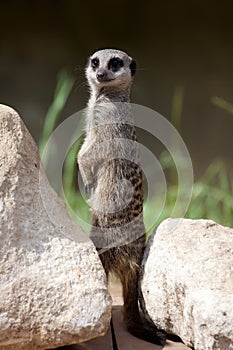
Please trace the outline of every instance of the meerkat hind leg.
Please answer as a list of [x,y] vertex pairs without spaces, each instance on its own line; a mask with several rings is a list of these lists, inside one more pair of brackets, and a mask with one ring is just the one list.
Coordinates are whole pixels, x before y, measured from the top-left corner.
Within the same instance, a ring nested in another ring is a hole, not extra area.
[[153,323],[148,321],[140,314],[138,302],[138,287],[137,289],[138,281],[138,271],[134,270],[128,270],[128,272],[125,268],[119,276],[122,283],[123,289],[124,309],[124,318],[128,331],[133,335],[139,338],[157,345],[164,345],[166,341],[166,333],[158,329]]

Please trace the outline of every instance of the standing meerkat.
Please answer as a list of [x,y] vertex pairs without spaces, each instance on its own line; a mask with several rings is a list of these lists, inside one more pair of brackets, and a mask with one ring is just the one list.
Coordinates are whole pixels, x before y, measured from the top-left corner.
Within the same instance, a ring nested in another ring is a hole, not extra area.
[[161,345],[165,344],[165,335],[154,326],[141,319],[138,302],[138,281],[141,263],[145,246],[145,229],[142,216],[143,206],[143,186],[138,147],[136,140],[136,131],[130,106],[130,93],[134,75],[136,71],[136,62],[124,52],[113,49],[106,49],[95,52],[89,59],[86,71],[86,75],[90,88],[90,98],[87,109],[86,118],[86,135],[78,156],[79,169],[87,192],[90,196],[89,202],[92,208],[92,227],[90,235],[98,251],[107,276],[112,272],[120,279],[123,287],[124,311],[124,319],[129,332],[142,339]]

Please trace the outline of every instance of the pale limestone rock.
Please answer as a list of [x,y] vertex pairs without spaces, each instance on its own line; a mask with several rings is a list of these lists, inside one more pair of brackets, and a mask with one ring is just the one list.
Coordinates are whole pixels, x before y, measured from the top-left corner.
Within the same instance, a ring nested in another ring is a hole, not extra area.
[[212,221],[206,220],[168,219],[161,224],[154,235],[150,240],[146,249],[143,262],[144,272],[141,282],[141,286],[145,307],[150,317],[158,327],[180,336],[186,345],[191,346],[198,350],[233,350],[233,229],[221,226]]
[[96,337],[105,333],[109,324],[111,313],[111,299],[107,291],[105,274],[93,244],[75,223],[69,219],[64,205],[50,186],[42,168],[37,148],[34,142],[22,121],[16,112],[8,107],[0,105],[0,349],[5,350],[47,349],[56,347],[66,344],[76,343]]

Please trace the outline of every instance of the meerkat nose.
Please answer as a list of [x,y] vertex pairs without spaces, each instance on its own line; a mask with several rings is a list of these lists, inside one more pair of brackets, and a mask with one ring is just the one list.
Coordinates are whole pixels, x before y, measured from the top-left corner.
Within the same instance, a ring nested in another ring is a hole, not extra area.
[[102,81],[106,79],[107,75],[107,72],[104,70],[99,70],[96,75],[98,81]]

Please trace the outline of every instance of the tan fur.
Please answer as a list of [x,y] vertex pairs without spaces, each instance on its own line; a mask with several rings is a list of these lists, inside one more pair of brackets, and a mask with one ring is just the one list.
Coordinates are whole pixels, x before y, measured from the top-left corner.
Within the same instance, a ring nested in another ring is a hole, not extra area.
[[[90,195],[89,203],[92,207],[92,224],[91,237],[100,253],[100,258],[107,275],[112,271],[120,280],[123,287],[124,309],[124,317],[128,330],[133,334],[148,341],[159,344],[164,344],[164,335],[157,330],[154,325],[146,326],[140,316],[138,301],[138,280],[145,244],[145,229],[142,216],[143,206],[143,186],[138,147],[136,140],[136,130],[133,124],[133,118],[129,102],[130,91],[133,79],[130,69],[131,57],[121,51],[111,50],[102,50],[92,55],[91,59],[96,56],[99,60],[99,68],[93,69],[90,62],[87,67],[86,74],[91,89],[91,93],[86,120],[86,137],[78,156],[79,168],[86,188]],[[108,69],[108,62],[111,57],[118,57],[123,60],[124,66],[115,74]],[[114,80],[99,83],[96,79],[97,70],[105,70],[106,76]]]

